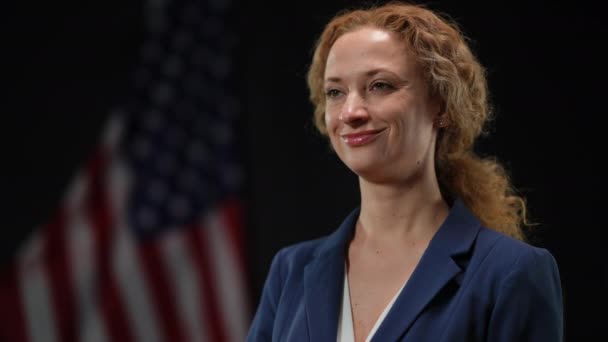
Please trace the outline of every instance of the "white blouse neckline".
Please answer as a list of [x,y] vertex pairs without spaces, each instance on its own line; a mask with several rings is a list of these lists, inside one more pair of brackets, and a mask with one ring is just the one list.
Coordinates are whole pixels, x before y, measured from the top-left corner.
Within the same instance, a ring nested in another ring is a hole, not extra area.
[[[344,276],[344,286],[343,291],[342,306],[338,323],[337,342],[355,342],[354,333],[354,328],[353,323],[352,310],[347,272],[345,269]],[[375,333],[392,307],[397,298],[405,286],[405,282],[387,305],[376,321],[365,341],[370,342]]]

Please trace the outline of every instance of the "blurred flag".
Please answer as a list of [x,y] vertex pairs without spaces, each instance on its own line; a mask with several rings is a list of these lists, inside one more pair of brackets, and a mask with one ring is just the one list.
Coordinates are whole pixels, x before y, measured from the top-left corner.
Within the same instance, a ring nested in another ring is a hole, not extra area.
[[21,249],[8,273],[0,278],[0,339],[17,342],[26,341],[64,342],[77,341],[243,341],[250,321],[243,254],[240,193],[243,174],[238,161],[236,127],[239,108],[234,89],[233,54],[237,38],[227,24],[229,9],[222,0],[195,1],[151,1],[148,5],[148,39],[143,48],[141,65],[135,73],[133,92],[124,105],[113,113],[98,146],[67,191],[65,198],[51,220],[33,234]]

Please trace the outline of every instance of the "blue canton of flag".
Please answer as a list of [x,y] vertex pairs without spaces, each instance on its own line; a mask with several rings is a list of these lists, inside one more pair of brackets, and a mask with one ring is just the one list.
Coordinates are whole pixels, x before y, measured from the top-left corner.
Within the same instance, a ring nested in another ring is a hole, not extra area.
[[146,64],[137,73],[140,97],[131,105],[135,120],[130,130],[127,150],[134,167],[136,182],[130,209],[133,228],[143,237],[176,225],[182,225],[193,221],[200,213],[237,194],[242,178],[235,148],[235,127],[238,114],[238,100],[234,97],[233,66],[231,56],[236,40],[235,34],[227,30],[225,22],[219,15],[217,7],[205,15],[198,6],[196,1],[178,10],[176,23],[157,18],[160,29],[144,48]]

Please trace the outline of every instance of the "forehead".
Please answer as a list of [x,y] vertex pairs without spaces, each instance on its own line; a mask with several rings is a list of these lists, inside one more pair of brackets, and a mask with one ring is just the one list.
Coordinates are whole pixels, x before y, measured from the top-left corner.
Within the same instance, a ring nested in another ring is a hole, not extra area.
[[325,72],[325,78],[332,77],[341,77],[345,74],[352,74],[358,71],[363,72],[367,70],[380,69],[388,69],[393,72],[400,74],[408,74],[415,71],[415,64],[414,59],[406,44],[395,34],[384,30],[369,27],[365,27],[352,32],[347,33],[338,38],[331,48],[328,55]]

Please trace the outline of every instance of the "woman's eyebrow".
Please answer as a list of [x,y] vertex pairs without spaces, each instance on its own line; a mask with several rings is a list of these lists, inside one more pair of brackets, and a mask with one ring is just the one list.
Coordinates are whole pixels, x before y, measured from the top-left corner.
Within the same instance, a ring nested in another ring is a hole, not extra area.
[[395,75],[395,73],[387,69],[383,68],[375,68],[377,69],[373,69],[366,72],[365,73],[366,76],[373,76],[379,73],[385,72],[391,74]]
[[[396,73],[385,68],[374,68],[363,73],[367,77],[375,76],[377,74],[384,72],[394,76],[399,77]],[[325,82],[334,82],[338,83],[342,81],[342,77],[332,76],[325,79]]]
[[339,77],[330,77],[326,79],[325,80],[326,84],[328,82],[334,82],[338,83],[342,81],[343,80]]

